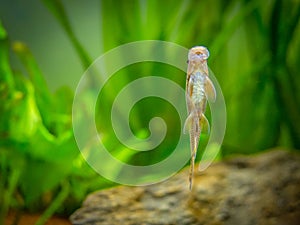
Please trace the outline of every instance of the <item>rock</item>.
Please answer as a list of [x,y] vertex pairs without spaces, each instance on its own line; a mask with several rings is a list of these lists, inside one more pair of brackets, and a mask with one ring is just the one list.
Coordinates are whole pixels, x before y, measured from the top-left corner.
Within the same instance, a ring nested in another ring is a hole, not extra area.
[[89,195],[82,205],[70,218],[73,225],[169,225],[177,224],[182,225],[252,225],[256,224],[269,225],[293,225],[300,224],[300,155],[288,151],[274,150],[254,156],[241,156],[213,164],[205,171],[195,175],[193,190],[189,192],[188,185],[188,170],[182,171],[165,182],[143,187],[128,187],[122,186],[93,193]]

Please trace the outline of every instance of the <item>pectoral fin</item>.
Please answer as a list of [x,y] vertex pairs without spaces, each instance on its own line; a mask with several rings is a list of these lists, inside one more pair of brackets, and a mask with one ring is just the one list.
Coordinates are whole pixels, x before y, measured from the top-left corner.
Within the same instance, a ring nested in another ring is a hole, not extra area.
[[212,82],[208,76],[206,78],[206,82],[204,87],[206,96],[209,102],[215,102],[216,100],[216,91],[214,86]]

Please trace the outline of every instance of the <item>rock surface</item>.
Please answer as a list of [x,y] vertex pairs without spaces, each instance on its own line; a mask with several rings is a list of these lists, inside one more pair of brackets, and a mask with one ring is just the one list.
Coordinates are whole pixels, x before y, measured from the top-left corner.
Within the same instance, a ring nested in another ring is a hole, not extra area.
[[257,224],[266,225],[295,225],[300,224],[300,155],[286,151],[274,150],[255,156],[243,156],[234,158],[214,164],[205,171],[195,175],[193,190],[189,192],[188,185],[188,171],[185,170],[162,183],[144,187],[118,187],[93,193],[87,197],[81,208],[76,211],[70,218],[73,225],[169,225],[195,225],[253,225]]

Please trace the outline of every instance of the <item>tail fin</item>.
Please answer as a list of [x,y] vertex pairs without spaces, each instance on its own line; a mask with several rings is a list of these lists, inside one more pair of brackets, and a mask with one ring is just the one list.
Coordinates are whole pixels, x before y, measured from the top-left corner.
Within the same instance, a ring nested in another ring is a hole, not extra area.
[[210,132],[210,128],[209,123],[207,119],[203,113],[200,118],[196,118],[196,122],[193,114],[190,114],[186,120],[184,127],[184,129],[185,133],[188,129],[190,133],[190,142],[191,154],[191,158],[189,176],[189,180],[190,186],[189,184],[190,191],[192,188],[193,181],[194,167],[195,162],[199,141],[200,135],[202,131],[203,130],[207,132],[208,133]]
[[189,187],[190,191],[192,189],[193,179],[194,170],[194,166],[196,155],[196,151],[192,153],[191,160],[190,165],[191,163],[190,167],[189,176]]

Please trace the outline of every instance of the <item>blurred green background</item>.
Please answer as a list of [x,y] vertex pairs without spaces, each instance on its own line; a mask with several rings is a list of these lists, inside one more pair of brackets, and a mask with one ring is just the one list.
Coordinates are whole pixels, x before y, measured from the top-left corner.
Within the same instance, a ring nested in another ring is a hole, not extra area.
[[[54,213],[68,215],[79,206],[88,192],[115,185],[98,176],[83,160],[78,150],[73,136],[71,112],[73,95],[78,82],[85,69],[101,54],[124,43],[141,40],[161,40],[173,42],[188,48],[198,45],[207,46],[211,54],[208,63],[220,83],[226,101],[227,113],[227,129],[219,159],[234,154],[252,154],[270,148],[281,146],[287,149],[300,149],[300,79],[299,75],[300,49],[300,0],[275,0],[265,1],[257,0],[149,1],[114,1],[20,0],[9,1],[1,0],[0,8],[0,113],[0,225],[10,208],[18,212],[43,212],[38,224],[42,224]],[[131,123],[134,132],[141,137],[147,137],[149,118],[159,115],[166,119],[169,131],[166,141],[157,149],[148,153],[135,153],[118,143],[110,128],[106,129],[105,142],[114,155],[125,161],[135,164],[144,165],[158,161],[170,154],[177,141],[181,128],[177,126],[178,115],[172,111],[172,107],[164,102],[156,99],[150,99],[142,102],[133,109]],[[110,115],[109,106],[120,88],[133,79],[129,74],[146,70],[172,80],[185,87],[185,74],[171,67],[155,63],[146,63],[142,65],[134,65],[121,71],[109,82],[103,95],[104,114],[97,121],[98,129],[107,127],[105,116]]]

